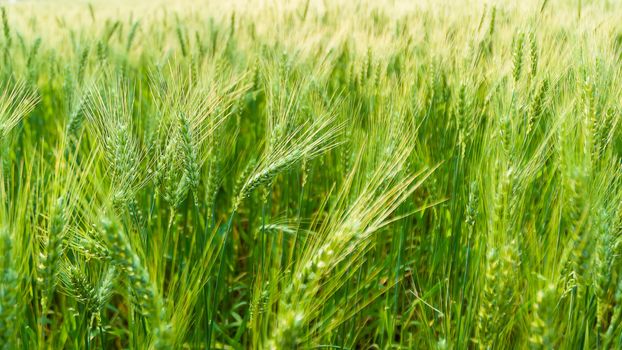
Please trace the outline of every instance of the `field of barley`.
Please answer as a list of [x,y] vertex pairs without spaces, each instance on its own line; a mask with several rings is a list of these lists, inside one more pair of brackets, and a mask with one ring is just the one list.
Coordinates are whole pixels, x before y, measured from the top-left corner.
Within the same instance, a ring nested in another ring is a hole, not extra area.
[[622,349],[622,0],[364,0],[105,1],[33,0],[0,2],[0,349],[269,349]]

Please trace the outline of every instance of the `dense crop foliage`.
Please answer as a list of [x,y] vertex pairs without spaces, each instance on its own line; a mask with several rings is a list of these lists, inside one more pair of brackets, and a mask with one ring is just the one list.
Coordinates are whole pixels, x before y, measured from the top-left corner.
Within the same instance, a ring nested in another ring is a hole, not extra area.
[[315,349],[621,348],[622,344],[622,149],[621,114],[622,7],[615,1],[596,0],[503,2],[465,1],[304,1],[147,3],[143,2],[29,2],[1,6],[0,63],[0,349]]

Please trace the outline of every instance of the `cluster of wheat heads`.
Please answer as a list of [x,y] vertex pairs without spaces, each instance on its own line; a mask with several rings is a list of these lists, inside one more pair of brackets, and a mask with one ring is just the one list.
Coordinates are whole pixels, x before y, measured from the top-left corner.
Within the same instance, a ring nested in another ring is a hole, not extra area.
[[531,0],[518,3],[499,1],[213,1],[71,3],[56,0],[0,6],[0,349],[391,349],[622,348],[622,175],[621,171],[622,9],[616,1]]

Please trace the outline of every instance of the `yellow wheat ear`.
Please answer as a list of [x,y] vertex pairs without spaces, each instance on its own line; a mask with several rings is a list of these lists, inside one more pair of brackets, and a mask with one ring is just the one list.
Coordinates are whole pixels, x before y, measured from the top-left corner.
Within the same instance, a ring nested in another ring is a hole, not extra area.
[[27,88],[24,82],[19,82],[13,86],[9,83],[0,84],[0,140],[5,138],[12,129],[26,116],[32,111],[38,102],[38,98],[35,92]]

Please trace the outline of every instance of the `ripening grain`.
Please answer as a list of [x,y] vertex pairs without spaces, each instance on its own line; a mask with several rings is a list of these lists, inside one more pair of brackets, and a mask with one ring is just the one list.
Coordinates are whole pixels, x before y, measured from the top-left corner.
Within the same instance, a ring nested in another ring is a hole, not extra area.
[[617,0],[530,0],[518,2],[489,0],[271,1],[0,1],[0,349],[612,349],[622,348],[622,105],[622,3]]

